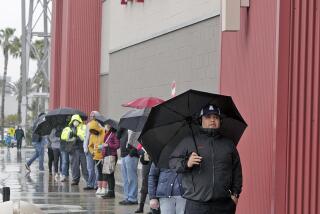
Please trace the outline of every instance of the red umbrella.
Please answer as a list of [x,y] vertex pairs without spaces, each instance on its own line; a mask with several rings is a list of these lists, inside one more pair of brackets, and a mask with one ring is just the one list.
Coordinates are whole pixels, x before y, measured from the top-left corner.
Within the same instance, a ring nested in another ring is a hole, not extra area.
[[159,98],[153,97],[141,97],[125,104],[122,104],[122,106],[127,107],[138,108],[136,109],[150,108],[155,106],[165,101]]

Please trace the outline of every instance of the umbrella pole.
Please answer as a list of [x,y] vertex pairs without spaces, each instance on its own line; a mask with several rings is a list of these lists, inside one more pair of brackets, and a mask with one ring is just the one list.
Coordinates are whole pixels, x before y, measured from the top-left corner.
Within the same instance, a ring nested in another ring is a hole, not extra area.
[[193,141],[195,146],[197,155],[199,155],[200,156],[197,145],[196,139],[195,138],[193,129],[191,123],[189,123],[189,128],[191,129]]

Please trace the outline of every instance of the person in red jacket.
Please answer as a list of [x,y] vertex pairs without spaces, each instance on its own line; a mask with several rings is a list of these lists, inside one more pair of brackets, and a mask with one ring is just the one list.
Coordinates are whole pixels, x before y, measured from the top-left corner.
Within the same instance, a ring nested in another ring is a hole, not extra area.
[[[107,124],[105,127],[106,131],[105,138],[104,137],[103,152],[104,156],[114,156],[116,161],[115,160],[115,165],[116,163],[118,158],[117,155],[117,149],[121,148],[120,147],[120,142],[116,134],[116,129],[112,128],[111,126]],[[106,195],[105,195],[101,197],[105,199],[108,198],[114,198],[115,196],[114,190],[115,188],[115,181],[114,172],[113,172],[109,174],[106,174],[108,185],[108,191]]]

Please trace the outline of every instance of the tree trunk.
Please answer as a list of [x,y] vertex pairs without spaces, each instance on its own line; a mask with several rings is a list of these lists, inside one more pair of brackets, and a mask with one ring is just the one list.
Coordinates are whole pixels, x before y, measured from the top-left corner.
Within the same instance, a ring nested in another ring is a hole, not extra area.
[[1,107],[1,139],[4,140],[4,122],[5,118],[4,114],[5,104],[5,92],[6,84],[7,68],[9,55],[8,57],[8,51],[5,51],[4,54],[5,61],[4,64],[4,69],[2,85],[2,90]]

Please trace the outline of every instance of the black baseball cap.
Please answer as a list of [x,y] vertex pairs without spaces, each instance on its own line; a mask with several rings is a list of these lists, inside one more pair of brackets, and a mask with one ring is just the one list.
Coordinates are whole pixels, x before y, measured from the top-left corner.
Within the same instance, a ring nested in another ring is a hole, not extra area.
[[212,114],[216,115],[220,117],[221,117],[221,112],[220,108],[214,105],[210,104],[202,108],[201,112],[200,113],[200,117]]

